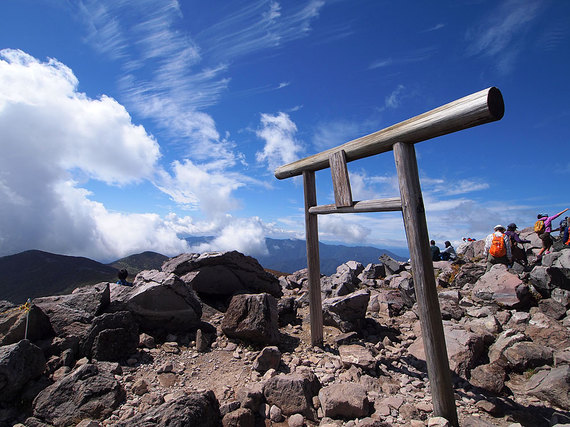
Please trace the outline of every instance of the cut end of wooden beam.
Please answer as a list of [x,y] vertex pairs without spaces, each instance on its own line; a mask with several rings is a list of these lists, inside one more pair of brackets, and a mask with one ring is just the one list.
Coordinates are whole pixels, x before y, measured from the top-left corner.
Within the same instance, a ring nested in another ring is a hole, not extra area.
[[496,121],[502,119],[504,112],[505,107],[503,98],[501,93],[499,89],[495,87],[491,87],[489,90],[487,100],[489,111]]

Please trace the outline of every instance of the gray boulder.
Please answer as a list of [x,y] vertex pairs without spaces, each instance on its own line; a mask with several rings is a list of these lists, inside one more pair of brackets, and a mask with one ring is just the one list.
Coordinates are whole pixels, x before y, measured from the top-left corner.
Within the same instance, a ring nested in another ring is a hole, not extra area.
[[369,301],[368,311],[375,312],[386,313],[390,317],[395,317],[403,313],[408,307],[407,303],[404,299],[401,292],[399,290],[387,289],[380,289],[380,290],[373,292]]
[[118,312],[114,313],[107,313],[97,317],[93,321],[90,329],[83,343],[83,352],[87,357],[102,361],[119,361],[126,358],[136,352],[139,342],[139,333],[138,326],[130,312]]
[[523,334],[514,329],[507,329],[500,333],[493,344],[490,347],[488,353],[490,363],[497,362],[503,358],[504,353],[506,349],[519,342],[529,339]]
[[319,380],[310,370],[303,370],[290,374],[281,374],[269,379],[264,385],[263,392],[266,400],[269,405],[275,405],[280,408],[283,414],[287,416],[299,413],[312,420],[316,419],[316,412],[313,406],[313,397],[317,395],[321,387]]
[[506,267],[502,265],[495,265],[492,269],[483,275],[476,283],[472,291],[472,295],[475,300],[494,303],[501,307],[514,308],[524,306],[529,303],[530,296],[530,292],[527,285],[517,276],[507,271]]
[[526,386],[526,390],[528,394],[537,397],[565,410],[570,410],[570,366],[565,365],[547,370],[541,370],[531,377]]
[[462,318],[466,311],[459,305],[460,297],[459,290],[450,290],[448,291],[439,292],[438,296],[442,319],[447,320],[453,319],[458,320]]
[[246,408],[239,408],[234,411],[225,414],[222,420],[222,427],[255,427],[255,415],[250,409]]
[[503,389],[505,384],[506,374],[505,368],[502,363],[496,362],[478,366],[471,370],[470,383],[475,386],[491,392],[498,395]]
[[373,280],[382,278],[386,276],[386,272],[383,264],[373,264],[371,263],[366,266],[358,276],[358,279],[362,282],[369,280]]
[[366,417],[370,411],[370,405],[367,396],[366,390],[360,384],[348,383],[336,383],[323,388],[319,392],[318,396],[324,416],[334,418],[352,419]]
[[507,361],[510,368],[515,371],[522,372],[528,369],[538,367],[547,364],[549,365],[553,363],[553,349],[527,341],[521,341],[508,348],[504,352],[504,356]]
[[532,341],[540,345],[552,348],[552,349],[559,350],[564,349],[570,346],[570,330],[559,322],[541,312],[535,312],[532,316],[525,330],[525,334],[532,339]]
[[223,319],[221,326],[222,330],[227,337],[240,339],[262,344],[275,344],[279,342],[278,318],[277,303],[274,297],[266,293],[260,294],[247,294],[237,295],[233,297]]
[[466,242],[457,247],[456,254],[467,260],[474,260],[479,259],[483,257],[484,245],[484,240],[479,240],[471,242]]
[[370,296],[369,290],[360,290],[344,296],[326,299],[323,302],[323,321],[325,325],[334,326],[344,332],[355,331],[360,329],[364,320]]
[[376,367],[376,360],[370,350],[362,345],[354,344],[348,345],[339,345],[339,355],[342,363],[345,368],[352,366],[352,365],[365,370],[374,370]]
[[162,271],[175,274],[180,277],[198,293],[213,296],[230,296],[240,293],[268,293],[277,298],[282,295],[281,287],[277,278],[264,270],[262,266],[253,258],[235,251],[227,252],[208,252],[200,254],[182,254],[165,262],[162,267]]
[[97,315],[103,312],[110,305],[110,291],[109,284],[105,282],[93,286],[89,286],[75,289],[71,294],[56,296],[41,297],[33,300],[31,303],[37,306],[49,317],[51,325],[58,336],[64,336],[69,333],[73,333],[79,329],[73,324],[79,324],[88,325],[93,319]]
[[459,272],[451,282],[452,285],[458,288],[463,288],[469,285],[469,287],[473,287],[473,286],[485,272],[485,266],[483,265],[472,263],[467,263],[462,265]]
[[297,320],[297,302],[295,297],[282,297],[277,301],[278,315],[278,322],[280,327],[285,326],[288,324],[295,324]]
[[201,304],[195,292],[191,289],[177,276],[171,273],[160,272],[156,270],[147,270],[141,272],[136,276],[132,287],[128,287],[115,284],[111,284],[111,296],[114,302],[120,302],[124,308],[131,312],[142,329],[146,331],[166,330],[171,331],[186,331],[195,328],[199,325],[202,312]]
[[274,369],[277,370],[280,364],[281,360],[281,353],[277,346],[270,346],[262,349],[262,350],[255,359],[252,366],[256,371],[261,372],[265,372],[270,369]]
[[125,399],[126,393],[111,371],[111,364],[100,363],[82,365],[75,371],[41,391],[33,401],[33,416],[43,421],[56,426],[74,425],[86,418],[101,420],[107,418]]
[[0,403],[17,399],[18,394],[29,380],[39,377],[44,371],[46,363],[42,350],[28,340],[22,340],[17,343],[6,345],[0,347]]
[[404,270],[405,264],[397,261],[392,258],[386,254],[382,254],[379,258],[380,262],[381,262],[385,269],[385,273],[388,277],[388,275],[397,274]]
[[[484,337],[480,335],[464,329],[463,326],[454,324],[448,321],[444,321],[443,324],[450,369],[464,378],[467,378],[469,370],[476,365],[483,355],[485,346]],[[418,359],[425,361],[426,359],[423,341],[423,337],[419,337],[412,343],[408,349],[409,353]]]
[[184,394],[150,409],[142,413],[138,413],[134,416],[124,421],[113,424],[118,427],[128,427],[132,426],[145,427],[161,426],[159,427],[184,426],[218,427],[222,424],[219,403],[212,390],[203,392],[193,392],[188,394]]

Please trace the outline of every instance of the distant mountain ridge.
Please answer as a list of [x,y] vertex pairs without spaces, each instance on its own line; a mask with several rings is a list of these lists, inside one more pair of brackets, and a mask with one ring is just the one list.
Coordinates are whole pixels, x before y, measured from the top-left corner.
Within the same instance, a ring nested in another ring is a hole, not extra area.
[[41,296],[56,295],[71,292],[74,288],[104,281],[115,281],[117,273],[115,268],[84,257],[75,257],[55,254],[38,250],[30,250],[21,253],[0,258],[0,299],[10,301],[14,303],[23,303],[29,298],[35,298]]
[[[143,270],[160,269],[167,256],[154,252],[148,251],[138,254],[131,255],[108,264],[103,264],[88,258],[60,255],[38,250],[31,250],[0,258],[0,300],[7,300],[17,304],[25,302],[28,298],[69,293],[75,288],[107,281],[113,282],[117,280],[117,271],[124,268],[129,272],[128,280],[132,281],[137,273]],[[304,240],[292,239],[275,239],[267,238],[266,243],[269,254],[255,257],[264,268],[286,273],[291,273],[306,267],[306,248]],[[378,258],[383,252],[397,260],[406,260],[390,251],[373,247],[333,245],[320,243],[320,253],[321,273],[327,275],[334,273],[338,265],[350,260],[358,261],[364,264],[379,262]],[[186,239],[192,245],[211,241],[212,237],[191,237]]]
[[[290,273],[307,267],[306,256],[306,244],[305,240],[297,239],[279,239],[267,238],[265,239],[268,250],[268,255],[256,255],[255,257],[264,268]],[[369,263],[379,263],[379,255],[386,254],[399,261],[405,261],[408,259],[398,255],[387,249],[383,249],[367,246],[355,246],[333,245],[320,242],[319,249],[321,273],[327,275],[333,274],[338,266],[346,261],[353,260],[361,262],[365,265]],[[189,237],[185,240],[192,245],[210,242],[214,238],[207,236],[200,236],[198,237]]]

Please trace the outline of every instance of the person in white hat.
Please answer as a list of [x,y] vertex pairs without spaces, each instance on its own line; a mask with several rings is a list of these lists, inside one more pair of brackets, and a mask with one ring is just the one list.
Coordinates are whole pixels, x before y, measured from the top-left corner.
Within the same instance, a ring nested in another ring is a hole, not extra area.
[[506,229],[501,225],[496,225],[494,228],[494,232],[487,236],[485,240],[484,254],[487,259],[486,273],[496,264],[503,264],[507,266],[511,264],[512,258],[511,248],[509,236],[505,234]]

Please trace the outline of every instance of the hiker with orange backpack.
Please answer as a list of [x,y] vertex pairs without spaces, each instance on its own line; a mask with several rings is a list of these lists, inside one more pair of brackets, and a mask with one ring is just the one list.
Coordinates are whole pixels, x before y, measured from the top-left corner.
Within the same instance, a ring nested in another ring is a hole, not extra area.
[[487,259],[486,272],[487,272],[496,264],[503,264],[507,266],[511,263],[512,259],[510,237],[505,233],[506,229],[501,225],[495,225],[493,233],[487,236],[485,240],[484,253]]
[[553,216],[549,216],[546,214],[537,214],[537,220],[534,226],[534,230],[538,235],[542,242],[542,247],[539,252],[537,256],[537,261],[540,261],[544,253],[548,254],[552,246],[553,242],[552,238],[550,234],[552,230],[552,226],[551,224],[553,220],[561,215],[569,209],[567,208]]

